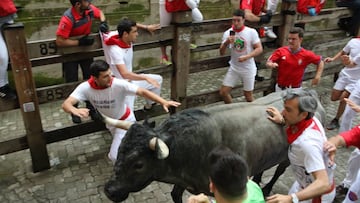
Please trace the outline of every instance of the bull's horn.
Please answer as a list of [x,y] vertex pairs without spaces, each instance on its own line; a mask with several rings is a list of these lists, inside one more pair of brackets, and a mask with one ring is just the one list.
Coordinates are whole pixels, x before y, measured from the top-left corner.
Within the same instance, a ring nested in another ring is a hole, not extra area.
[[131,126],[134,123],[132,122],[121,120],[119,120],[108,117],[103,114],[99,112],[100,113],[102,117],[102,121],[105,123],[116,127],[119,128],[126,130],[128,130]]
[[160,139],[160,138],[155,137],[150,140],[149,145],[150,149],[156,152],[157,154],[157,158],[160,159],[164,159],[168,157],[169,153],[169,149],[165,142]]

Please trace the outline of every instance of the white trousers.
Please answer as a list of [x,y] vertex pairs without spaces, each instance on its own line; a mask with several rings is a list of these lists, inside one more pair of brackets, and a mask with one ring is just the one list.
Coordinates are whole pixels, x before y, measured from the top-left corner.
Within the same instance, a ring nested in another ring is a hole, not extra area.
[[350,188],[353,184],[357,178],[359,169],[360,169],[360,150],[357,148],[353,150],[353,151],[350,155],[348,162],[347,170],[346,175],[342,183],[345,187]]
[[[170,25],[172,16],[172,13],[167,12],[165,8],[165,0],[160,0],[159,3],[159,9],[160,23],[161,27],[164,27]],[[185,3],[186,3],[188,7],[192,9],[192,18],[194,22],[200,22],[203,20],[203,16],[201,12],[198,8],[198,6],[200,2],[200,0],[186,0]]]
[[343,202],[344,203],[360,203],[360,175],[358,171],[357,173],[356,180],[354,182],[349,189],[349,190]]
[[[350,130],[352,127],[352,123],[356,113],[352,108],[347,105],[346,106],[344,112],[341,119],[339,132],[342,132]],[[358,80],[353,87],[354,87],[350,94],[349,99],[358,105],[360,105],[360,80]]]
[[[107,125],[106,126],[108,130],[109,130],[113,137],[113,138],[109,153],[108,154],[108,158],[115,164],[117,158],[118,150],[120,146],[121,142],[125,135],[127,131],[113,126]],[[136,119],[132,111],[131,110],[130,114],[126,120],[127,121],[135,122],[136,120]]]
[[[148,90],[154,93],[155,94],[160,96],[161,88],[163,80],[162,76],[155,74],[145,74],[146,76],[151,78],[157,81],[160,85],[160,87],[159,88],[155,87],[146,81],[144,80],[134,81],[132,81],[130,82],[140,87]],[[136,95],[132,96],[127,96],[125,102],[128,107],[133,111],[134,111],[134,105],[136,97]],[[146,104],[150,105],[150,104],[154,103],[154,101],[147,99],[146,100],[145,98]]]
[[[5,41],[4,40],[3,34],[2,33],[0,28],[0,86],[1,87],[2,87],[7,84],[8,84],[8,74],[7,70],[9,61],[9,57]],[[0,27],[1,28],[3,24],[0,23]]]

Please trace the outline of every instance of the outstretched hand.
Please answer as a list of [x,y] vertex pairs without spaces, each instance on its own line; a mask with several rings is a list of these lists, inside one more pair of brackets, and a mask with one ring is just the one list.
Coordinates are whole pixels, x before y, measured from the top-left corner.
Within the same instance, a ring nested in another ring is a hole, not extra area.
[[167,112],[169,112],[169,107],[174,106],[172,107],[177,107],[181,105],[181,103],[175,101],[169,100],[170,101],[166,101],[163,105],[162,103],[163,109]]

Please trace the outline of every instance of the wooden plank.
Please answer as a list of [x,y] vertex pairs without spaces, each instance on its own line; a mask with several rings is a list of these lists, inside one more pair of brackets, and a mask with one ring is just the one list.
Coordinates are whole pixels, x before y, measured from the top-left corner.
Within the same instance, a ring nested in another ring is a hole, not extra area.
[[33,171],[36,172],[51,168],[50,167],[49,159],[46,147],[46,143],[43,137],[43,132],[37,95],[32,75],[32,71],[26,47],[26,41],[24,27],[22,24],[15,24],[6,27],[4,31],[12,68],[15,83],[22,115],[27,137],[27,141],[29,145],[31,154]]

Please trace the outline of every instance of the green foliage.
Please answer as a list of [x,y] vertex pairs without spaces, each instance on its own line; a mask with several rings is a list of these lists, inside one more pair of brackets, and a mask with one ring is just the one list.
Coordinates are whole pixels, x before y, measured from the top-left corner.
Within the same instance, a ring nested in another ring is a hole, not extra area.
[[[44,87],[54,85],[60,84],[64,83],[64,82],[63,78],[56,78],[48,77],[46,74],[42,73],[37,73],[33,75],[33,80],[34,78],[36,88]],[[15,84],[12,72],[9,71],[9,82],[10,86],[14,88],[15,90]]]

